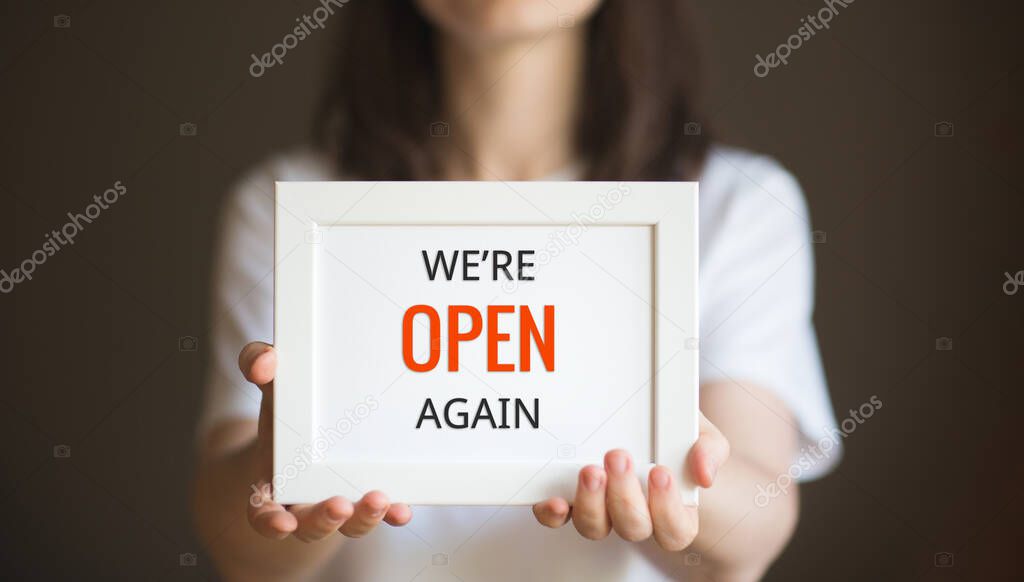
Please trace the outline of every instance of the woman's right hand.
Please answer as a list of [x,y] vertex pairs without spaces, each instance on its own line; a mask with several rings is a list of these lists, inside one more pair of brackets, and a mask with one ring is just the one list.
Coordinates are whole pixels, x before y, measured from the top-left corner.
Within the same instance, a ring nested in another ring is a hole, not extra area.
[[349,537],[357,538],[367,534],[383,521],[394,526],[406,525],[412,517],[411,509],[406,504],[391,504],[386,496],[378,491],[368,492],[354,504],[341,496],[332,497],[315,504],[301,504],[286,506],[276,503],[271,496],[271,485],[273,434],[273,385],[277,364],[276,350],[270,344],[254,341],[244,347],[239,356],[239,366],[246,379],[259,387],[262,393],[257,439],[254,448],[254,461],[257,465],[257,473],[263,477],[252,486],[252,494],[248,500],[248,521],[259,534],[269,538],[282,539],[290,535],[307,542],[323,539],[337,531]]

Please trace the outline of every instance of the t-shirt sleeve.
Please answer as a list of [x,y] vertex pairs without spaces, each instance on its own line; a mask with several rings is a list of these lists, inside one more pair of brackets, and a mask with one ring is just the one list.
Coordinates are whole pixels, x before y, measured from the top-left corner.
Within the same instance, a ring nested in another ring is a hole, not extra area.
[[246,343],[253,341],[273,342],[273,205],[274,179],[267,171],[257,171],[248,174],[236,184],[225,203],[220,220],[219,239],[213,264],[211,305],[210,358],[206,381],[205,398],[197,429],[197,437],[200,443],[210,429],[225,420],[258,418],[261,396],[259,389],[246,381],[238,368],[238,354]]
[[707,237],[702,236],[701,297],[701,379],[754,384],[773,391],[787,406],[798,424],[803,440],[800,453],[801,479],[812,479],[828,471],[838,459],[842,444],[833,441],[827,454],[809,457],[814,463],[804,462],[805,447],[816,446],[823,439],[833,439],[836,423],[827,390],[812,318],[814,295],[814,269],[812,229],[802,191],[793,176],[769,158],[759,157],[738,162],[718,161],[733,178],[727,195],[717,202],[706,222],[713,225]]

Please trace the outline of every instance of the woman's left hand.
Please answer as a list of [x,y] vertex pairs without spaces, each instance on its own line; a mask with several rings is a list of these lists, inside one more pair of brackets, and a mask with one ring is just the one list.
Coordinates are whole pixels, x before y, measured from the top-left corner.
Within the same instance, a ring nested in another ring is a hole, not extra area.
[[[632,457],[622,449],[608,451],[604,458],[604,466],[589,465],[581,469],[573,505],[563,498],[552,498],[533,506],[534,515],[541,524],[554,528],[561,527],[571,519],[582,537],[594,540],[604,539],[613,528],[619,536],[629,541],[642,541],[652,536],[664,550],[681,551],[693,542],[699,530],[697,507],[684,504],[679,487],[679,478],[671,469],[659,465],[652,468],[648,476],[648,496],[645,500],[640,481],[635,474]],[[701,414],[699,438],[689,453],[684,469],[695,484],[705,489],[711,486],[719,469],[729,457],[729,443],[722,433]]]

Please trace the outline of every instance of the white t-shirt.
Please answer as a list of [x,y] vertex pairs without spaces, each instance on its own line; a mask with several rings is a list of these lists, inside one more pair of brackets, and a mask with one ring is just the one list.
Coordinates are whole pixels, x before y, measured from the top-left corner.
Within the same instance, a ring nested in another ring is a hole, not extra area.
[[[834,434],[835,422],[824,379],[811,317],[813,300],[813,253],[809,218],[801,190],[793,177],[772,159],[731,148],[713,147],[700,180],[700,380],[748,381],[772,390],[785,402],[799,424],[806,446]],[[613,534],[601,542],[586,541],[570,525],[554,531],[537,524],[529,507],[415,507],[413,521],[404,528],[381,527],[363,539],[347,540],[330,570],[330,579],[363,580],[644,580],[677,579],[685,574],[685,553],[671,554],[660,550],[652,540],[638,544],[623,541]],[[226,205],[214,275],[212,357],[204,410],[198,429],[200,436],[222,420],[258,417],[261,392],[244,380],[237,367],[238,351],[251,340],[273,341],[273,284],[274,180],[338,180],[328,159],[310,150],[278,157],[248,174],[239,182]],[[800,469],[800,479],[812,478],[826,471],[839,458],[838,442],[826,458]],[[576,171],[568,170],[547,179],[575,179]]]

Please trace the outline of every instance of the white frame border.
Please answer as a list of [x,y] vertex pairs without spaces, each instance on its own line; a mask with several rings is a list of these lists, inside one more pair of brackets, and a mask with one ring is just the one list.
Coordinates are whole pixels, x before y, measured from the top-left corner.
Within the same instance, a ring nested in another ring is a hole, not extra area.
[[[371,488],[383,490],[393,501],[427,505],[528,505],[556,495],[572,500],[581,462],[555,458],[546,462],[416,463],[372,462],[318,462],[299,467],[292,460],[313,441],[316,381],[313,343],[315,335],[316,244],[307,244],[319,227],[345,225],[568,225],[614,189],[628,188],[628,194],[593,223],[597,225],[652,226],[653,255],[652,353],[653,414],[653,460],[682,476],[684,501],[697,503],[697,488],[683,470],[686,456],[698,435],[698,348],[686,343],[698,337],[698,184],[693,182],[276,182],[275,243],[275,344],[279,356],[275,392],[273,459],[275,500],[284,504],[314,502],[339,494],[355,500]],[[636,468],[644,484],[651,464],[643,463]]]

